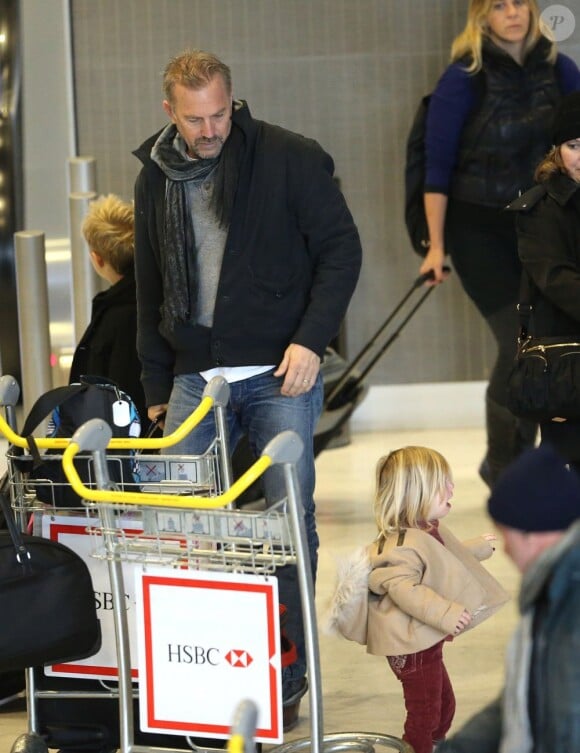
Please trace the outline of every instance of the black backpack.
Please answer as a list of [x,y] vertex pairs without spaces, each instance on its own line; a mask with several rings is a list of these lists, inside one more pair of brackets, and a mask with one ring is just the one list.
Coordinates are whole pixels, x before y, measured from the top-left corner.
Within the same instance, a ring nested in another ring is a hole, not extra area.
[[429,235],[423,200],[423,194],[425,179],[425,132],[430,95],[426,95],[421,100],[412,123],[407,140],[406,149],[405,176],[405,221],[408,234],[414,251],[424,257],[428,251],[429,243]]
[[[115,384],[100,377],[83,377],[80,383],[53,389],[43,394],[35,403],[25,421],[21,434],[29,440],[30,455],[17,459],[24,452],[19,448],[12,448],[16,466],[33,482],[36,496],[41,501],[59,507],[81,507],[80,499],[68,484],[61,463],[63,450],[49,450],[40,455],[32,434],[45,419],[50,416],[47,437],[71,437],[82,424],[93,418],[101,418],[111,426],[113,437],[139,437],[141,428],[139,415],[132,399]],[[109,475],[112,481],[121,486],[129,483],[132,491],[139,479],[137,465],[133,451],[117,451],[108,460]],[[84,484],[91,485],[95,483],[91,456],[78,455],[75,459],[75,465]]]
[[[425,139],[428,111],[431,94],[422,97],[416,112],[407,138],[406,149],[405,174],[405,222],[409,238],[414,251],[422,257],[426,256],[429,246],[429,232],[424,207],[424,189],[426,169]],[[485,74],[481,71],[473,77],[480,103],[483,98],[485,83]],[[445,248],[449,249],[449,242],[446,235],[445,240]]]

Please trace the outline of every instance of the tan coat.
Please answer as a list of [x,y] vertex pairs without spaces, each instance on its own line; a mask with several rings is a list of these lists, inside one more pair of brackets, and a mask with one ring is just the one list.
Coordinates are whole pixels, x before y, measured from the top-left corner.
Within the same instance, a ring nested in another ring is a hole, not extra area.
[[392,534],[386,540],[379,554],[376,541],[365,550],[370,562],[368,610],[360,609],[352,617],[352,622],[341,632],[351,639],[364,643],[363,637],[366,631],[367,652],[376,655],[397,655],[413,653],[430,647],[454,632],[460,616],[465,608],[474,616],[467,630],[475,627],[494,613],[509,600],[509,595],[478,561],[492,556],[492,545],[482,537],[461,543],[444,525],[438,525],[445,547],[427,532],[417,529],[409,529],[404,532],[403,542],[399,544],[399,534]]

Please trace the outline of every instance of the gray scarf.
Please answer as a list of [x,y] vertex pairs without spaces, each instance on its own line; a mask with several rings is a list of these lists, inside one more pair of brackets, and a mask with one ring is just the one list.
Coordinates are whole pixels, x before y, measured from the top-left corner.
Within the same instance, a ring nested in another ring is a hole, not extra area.
[[152,149],[151,158],[160,168],[166,176],[165,212],[161,254],[163,269],[163,302],[161,310],[161,327],[164,332],[169,333],[175,329],[176,324],[184,322],[195,323],[198,289],[195,239],[192,218],[185,185],[185,181],[202,181],[215,170],[214,189],[211,206],[221,227],[228,226],[236,190],[240,163],[243,153],[243,137],[240,130],[233,126],[220,155],[211,159],[188,160],[175,146],[177,131],[175,124],[170,124],[163,130]]

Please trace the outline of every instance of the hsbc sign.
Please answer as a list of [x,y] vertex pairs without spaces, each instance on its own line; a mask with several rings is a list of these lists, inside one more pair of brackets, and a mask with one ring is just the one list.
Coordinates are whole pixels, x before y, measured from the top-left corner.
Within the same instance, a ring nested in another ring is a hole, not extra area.
[[277,580],[272,577],[148,568],[135,574],[135,586],[138,645],[139,693],[141,727],[144,731],[219,738],[228,738],[236,709],[243,699],[252,699],[258,707],[256,742],[282,742],[281,666]]
[[186,645],[168,645],[168,658],[170,662],[190,664],[208,664],[216,666],[224,659],[233,667],[248,667],[253,661],[252,657],[247,651],[238,649],[228,651],[222,659],[220,650],[216,647],[209,647]]

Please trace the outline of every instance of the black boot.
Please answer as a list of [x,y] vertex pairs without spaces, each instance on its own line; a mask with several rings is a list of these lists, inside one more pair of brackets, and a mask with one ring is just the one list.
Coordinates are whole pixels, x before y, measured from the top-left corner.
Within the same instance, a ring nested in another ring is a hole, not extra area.
[[486,411],[487,453],[479,468],[479,475],[491,490],[505,468],[523,451],[534,446],[537,432],[537,425],[530,421],[516,418],[508,409],[486,396]]

